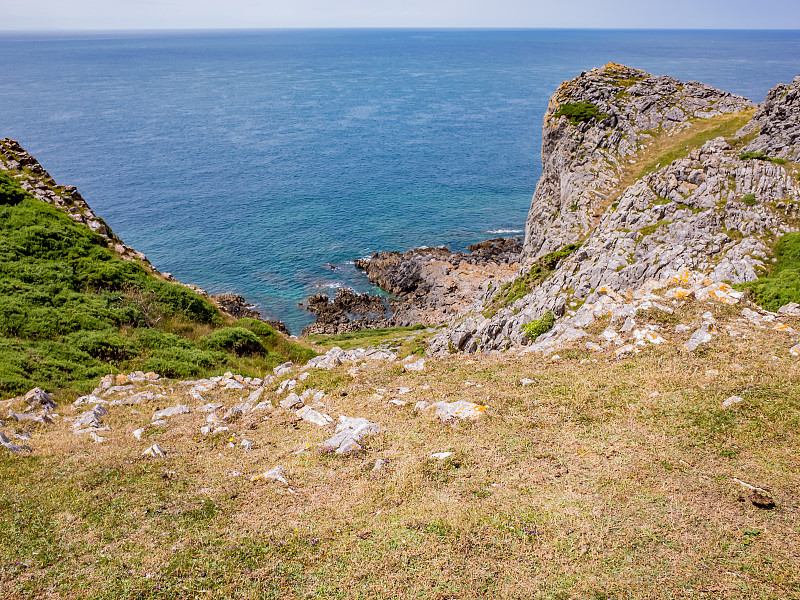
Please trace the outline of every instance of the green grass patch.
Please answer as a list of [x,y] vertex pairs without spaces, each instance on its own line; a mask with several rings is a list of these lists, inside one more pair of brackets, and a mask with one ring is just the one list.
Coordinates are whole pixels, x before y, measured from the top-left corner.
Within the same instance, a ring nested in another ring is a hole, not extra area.
[[792,233],[783,235],[776,245],[774,253],[777,260],[769,270],[768,274],[756,281],[738,284],[733,287],[742,290],[747,290],[750,297],[754,302],[767,309],[773,311],[790,302],[800,303],[800,233]]
[[522,326],[522,331],[531,341],[535,341],[539,336],[551,330],[555,323],[555,319],[554,315],[551,311],[547,311],[540,319],[536,319]]
[[365,329],[341,334],[329,335],[322,335],[318,334],[308,336],[309,340],[327,349],[337,346],[345,350],[361,347],[379,346],[395,348],[399,347],[404,350],[406,354],[424,354],[424,339],[426,335],[416,334],[413,340],[407,339],[411,333],[426,329],[424,325],[418,324],[408,327]]
[[782,165],[786,164],[787,160],[780,158],[767,156],[763,151],[747,151],[739,154],[739,158],[743,160],[761,160],[771,162]]
[[554,114],[554,117],[566,116],[572,125],[576,126],[583,122],[589,122],[593,120],[601,120],[608,115],[604,113],[601,113],[599,108],[594,104],[587,102],[579,102],[575,103],[563,103]]
[[266,324],[245,319],[228,328],[217,308],[206,298],[185,287],[158,279],[139,264],[122,260],[109,248],[106,240],[56,208],[33,198],[5,173],[0,173],[0,395],[18,394],[34,386],[83,392],[92,388],[97,378],[111,371],[142,369],[152,370],[169,377],[198,376],[239,367],[260,373],[287,359],[302,362],[314,355],[312,350],[286,341]]
[[754,193],[748,193],[742,198],[742,202],[748,206],[755,206],[756,202],[756,197]]

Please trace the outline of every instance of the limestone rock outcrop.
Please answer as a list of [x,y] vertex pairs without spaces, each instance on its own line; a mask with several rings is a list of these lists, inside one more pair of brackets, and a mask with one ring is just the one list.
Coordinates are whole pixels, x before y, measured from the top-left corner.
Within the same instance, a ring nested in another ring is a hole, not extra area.
[[758,132],[758,136],[743,149],[747,152],[761,152],[770,157],[779,158],[792,161],[800,161],[800,74],[789,84],[780,84],[769,92],[764,102],[760,104],[752,122],[752,129]]
[[[489,314],[485,309],[468,311],[431,340],[429,354],[459,351],[473,352],[523,346],[531,343],[521,327],[551,310],[556,316],[567,317],[583,304],[596,304],[602,296],[601,290],[636,291],[647,281],[671,277],[683,268],[703,273],[714,282],[736,283],[756,280],[765,270],[773,240],[797,229],[800,204],[800,187],[790,165],[744,157],[738,136],[747,134],[747,128],[729,138],[719,137],[694,148],[686,147],[684,156],[645,170],[622,186],[626,157],[646,158],[648,144],[655,142],[668,146],[670,137],[706,118],[730,119],[726,114],[750,110],[750,101],[700,84],[653,76],[618,65],[606,65],[562,85],[551,102],[544,120],[543,151],[544,172],[536,190],[528,220],[520,277],[524,277],[540,256],[576,241],[582,245],[526,295]],[[789,157],[800,150],[792,141],[792,115],[784,127],[779,116],[766,125],[768,116],[786,114],[776,108],[778,102],[794,103],[790,88],[780,86],[770,94],[757,113],[755,122],[785,133],[786,143],[772,149]],[[565,116],[554,116],[565,102],[590,103],[602,112],[592,119],[575,124]]]

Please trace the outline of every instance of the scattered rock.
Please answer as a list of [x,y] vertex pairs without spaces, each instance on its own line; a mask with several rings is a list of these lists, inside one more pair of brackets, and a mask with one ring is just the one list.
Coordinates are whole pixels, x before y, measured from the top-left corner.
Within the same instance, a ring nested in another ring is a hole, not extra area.
[[39,387],[36,387],[26,393],[24,397],[25,402],[32,408],[41,406],[43,408],[49,411],[55,410],[56,405],[51,396]]
[[321,413],[308,406],[304,406],[295,413],[305,421],[323,427],[327,426],[333,423],[333,419],[329,415]]
[[454,454],[453,452],[447,451],[446,452],[442,452],[436,453],[431,454],[429,458],[433,460],[439,460],[441,461],[446,459]]
[[425,359],[421,358],[414,362],[406,363],[403,367],[403,371],[423,371],[425,367]]
[[344,454],[356,450],[363,449],[358,443],[363,437],[380,432],[380,426],[371,422],[364,418],[353,418],[340,415],[335,435],[323,442],[319,444],[322,448],[329,450],[334,451],[338,454]]
[[162,419],[192,412],[192,408],[186,405],[180,405],[176,406],[170,407],[160,410],[153,414],[152,420],[155,421]]
[[166,455],[164,451],[157,444],[153,444],[152,446],[143,451],[142,456],[153,457],[165,457]]
[[459,400],[451,403],[443,402],[433,403],[430,407],[435,408],[437,417],[443,422],[451,422],[457,420],[466,420],[477,421],[484,412],[487,407],[463,400]]
[[258,475],[254,475],[250,477],[250,481],[254,482],[261,479],[265,479],[278,481],[288,486],[288,482],[285,477],[285,472],[283,467],[279,465],[270,470]]
[[291,362],[287,362],[274,368],[273,371],[276,377],[281,377],[286,374],[292,371],[295,365]]
[[734,395],[726,399],[722,404],[722,408],[727,408],[733,406],[734,404],[742,402],[744,400],[742,397]]
[[[102,417],[108,415],[108,410],[102,405],[99,404],[94,406],[91,410],[87,411],[76,417],[71,426],[75,433],[79,433],[88,428],[95,428],[99,429],[102,425],[101,420]],[[88,430],[84,432],[89,432]]]
[[31,448],[25,445],[19,446],[10,441],[10,439],[0,430],[0,444],[8,450],[15,453],[18,453],[24,450],[31,451]]
[[296,393],[292,393],[284,399],[280,401],[280,407],[287,409],[292,409],[299,408],[303,406],[303,402],[300,397]]
[[682,347],[685,351],[693,352],[701,344],[711,341],[713,333],[716,333],[716,327],[712,324],[708,323],[704,323],[700,328],[695,331],[687,342]]

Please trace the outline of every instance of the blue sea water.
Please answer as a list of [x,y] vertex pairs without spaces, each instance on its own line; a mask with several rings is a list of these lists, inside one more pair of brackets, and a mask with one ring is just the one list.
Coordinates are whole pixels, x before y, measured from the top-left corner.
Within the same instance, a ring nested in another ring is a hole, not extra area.
[[800,31],[367,30],[276,31],[82,34],[0,34],[0,136],[17,139],[60,183],[76,185],[93,208],[129,244],[146,253],[156,267],[213,292],[238,292],[296,332],[312,320],[296,303],[311,294],[345,285],[363,291],[371,287],[351,261],[379,250],[445,245],[457,250],[486,238],[520,234],[540,171],[541,122],[549,98],[561,81],[611,61],[709,84],[760,101],[775,83],[791,81],[800,71]]

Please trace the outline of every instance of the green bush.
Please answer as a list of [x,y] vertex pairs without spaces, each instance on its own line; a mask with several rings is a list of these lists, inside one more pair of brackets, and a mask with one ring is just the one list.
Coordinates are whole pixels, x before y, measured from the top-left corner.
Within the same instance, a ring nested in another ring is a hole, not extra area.
[[268,351],[262,342],[256,334],[250,330],[242,327],[227,327],[214,331],[203,339],[203,344],[207,349],[227,352],[231,352],[238,356],[250,356],[264,354]]
[[747,290],[752,300],[766,309],[773,311],[790,302],[800,303],[800,233],[791,233],[783,235],[775,247],[775,255],[777,260],[773,265],[768,275],[753,282],[738,284],[734,287],[741,290]]
[[15,180],[4,171],[0,171],[0,205],[16,205],[29,195],[19,186],[16,180]]
[[608,116],[607,114],[601,112],[597,106],[589,102],[578,102],[574,103],[563,103],[554,114],[555,117],[566,116],[571,123],[576,126],[581,123],[595,120],[599,121]]
[[763,151],[749,151],[740,153],[739,158],[743,160],[754,160],[752,159],[767,161],[772,162],[778,164],[785,164],[787,160],[780,158],[775,158],[767,156]]
[[551,330],[555,323],[555,316],[551,311],[547,311],[540,319],[536,319],[522,326],[522,331],[531,341],[535,341],[539,336]]
[[67,344],[71,345],[92,357],[102,362],[119,362],[129,357],[131,352],[127,342],[117,331],[109,329],[98,331],[78,331],[66,337]]

